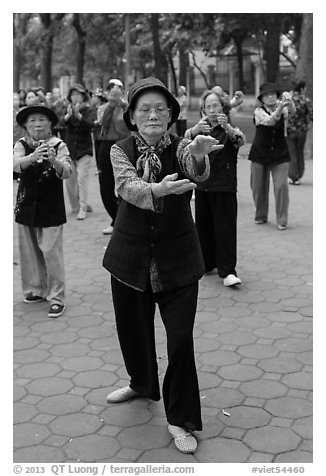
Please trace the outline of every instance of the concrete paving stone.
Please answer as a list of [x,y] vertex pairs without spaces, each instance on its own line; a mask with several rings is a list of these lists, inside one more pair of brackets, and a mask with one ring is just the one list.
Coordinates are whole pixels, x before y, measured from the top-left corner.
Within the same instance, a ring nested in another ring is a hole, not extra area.
[[60,332],[64,330],[67,330],[67,323],[61,321],[56,319],[49,319],[48,321],[40,323],[34,324],[30,327],[32,331],[33,331],[37,332],[43,336],[47,335],[54,332]]
[[305,451],[312,453],[313,451],[313,440],[311,439],[304,439],[301,443],[298,448],[298,450]]
[[[242,305],[243,303],[235,303],[235,305],[231,307],[227,308],[223,308],[223,310],[222,314],[224,318],[234,318],[245,317],[250,315],[250,310],[246,307],[240,307],[240,304]],[[225,322],[229,322],[229,319],[228,321]]]
[[13,336],[14,338],[23,336],[27,334],[29,332],[29,328],[25,326],[20,326],[16,324],[13,329]]
[[278,302],[283,299],[292,297],[294,294],[291,287],[291,289],[280,289],[280,287],[277,287],[276,289],[265,291],[264,290],[262,294],[272,302],[272,300],[275,300],[275,302]]
[[37,349],[31,349],[19,350],[14,353],[14,361],[17,363],[21,363],[26,364],[36,362],[42,362],[46,360],[49,356],[49,354],[46,350],[42,350],[35,348]]
[[92,371],[87,371],[77,374],[73,379],[74,384],[82,387],[93,388],[97,388],[112,385],[117,381],[117,376],[112,372],[105,371],[99,370],[90,370]]
[[273,357],[277,355],[279,351],[272,346],[270,345],[265,345],[257,343],[253,344],[247,345],[240,345],[237,350],[238,353],[243,356],[248,358],[255,359],[262,359],[269,358]]
[[281,427],[285,428],[289,428],[292,426],[293,420],[291,419],[286,418],[272,417],[270,421],[271,426]]
[[303,366],[302,362],[300,362],[296,359],[284,357],[273,357],[273,358],[261,360],[258,364],[260,368],[267,372],[271,372],[282,373],[284,374],[299,371],[301,370]]
[[80,371],[80,372],[85,371],[91,370],[99,368],[102,364],[102,361],[98,358],[87,356],[82,356],[80,357],[76,357],[65,359],[62,363],[62,367],[69,370]]
[[198,376],[199,386],[200,390],[202,390],[210,388],[214,388],[218,387],[221,382],[221,380],[215,373],[209,372],[198,372]]
[[313,376],[311,373],[305,372],[297,372],[290,374],[286,375],[282,378],[282,382],[292,388],[300,389],[304,389],[311,390],[313,385]]
[[33,418],[37,413],[37,411],[35,407],[29,404],[17,402],[18,403],[14,403],[13,408],[13,422],[14,424],[27,422],[33,419]]
[[22,403],[31,404],[31,405],[35,405],[43,398],[40,396],[30,395],[26,395],[22,400]]
[[279,339],[290,336],[291,335],[291,331],[287,328],[273,327],[267,327],[265,328],[257,328],[253,330],[253,333],[258,336],[263,338],[267,338],[275,340],[275,339]]
[[236,302],[242,302],[251,304],[254,303],[259,303],[263,301],[265,299],[257,292],[253,292],[247,291],[249,292],[244,292],[240,294],[240,292],[234,295],[233,298]]
[[91,339],[110,337],[110,336],[115,335],[116,331],[116,329],[112,327],[102,325],[100,326],[83,328],[77,331],[81,337],[85,337]]
[[30,379],[48,377],[53,376],[59,373],[61,369],[58,365],[45,362],[41,362],[43,363],[39,363],[24,365],[17,369],[17,375],[24,378]]
[[312,365],[305,365],[302,370],[305,372],[310,373],[314,372],[313,371],[313,369]]
[[51,354],[65,357],[71,357],[82,356],[86,354],[89,350],[88,346],[84,344],[81,344],[77,342],[73,342],[75,343],[70,343],[69,345],[63,344],[54,345],[51,350]]
[[259,407],[263,408],[265,404],[265,399],[258,398],[254,397],[249,397],[245,399],[243,403],[246,406]]
[[298,398],[307,399],[309,398],[309,394],[312,393],[312,390],[304,390],[290,389],[287,394],[287,396],[292,397]]
[[270,319],[270,314],[279,312],[280,310],[279,304],[270,302],[268,304],[265,300],[264,302],[254,303],[251,304],[250,307],[254,312],[268,314],[267,318]]
[[218,370],[218,374],[225,379],[241,381],[246,381],[258,379],[262,374],[263,372],[255,366],[244,365],[238,364],[228,365],[222,367]]
[[289,311],[281,310],[283,311],[270,313],[267,317],[274,322],[279,322],[286,323],[297,322],[302,320],[302,316],[299,312],[293,311]]
[[311,317],[313,317],[313,307],[311,306],[307,306],[309,307],[303,307],[305,308],[301,307],[299,310],[299,313],[304,316]]
[[128,428],[124,428],[119,434],[117,438],[121,445],[125,447],[142,450],[152,449],[167,446],[171,438],[166,428],[161,427],[156,425],[148,424],[145,426],[136,426]]
[[276,342],[275,345],[280,351],[293,352],[303,352],[307,351],[312,350],[313,344],[312,346],[312,342],[310,342],[306,339],[297,339],[289,337]]
[[52,415],[45,414],[39,413],[36,417],[32,419],[32,421],[33,423],[46,424],[46,425],[54,419],[55,417]]
[[[101,370],[115,372],[119,370],[121,366],[108,364],[104,364],[101,366]],[[97,355],[102,357],[103,356],[103,352],[97,352],[96,356]],[[95,355],[95,353],[91,353],[94,355]]]
[[199,462],[206,463],[204,462],[215,463],[243,463],[247,461],[249,457],[250,453],[249,448],[239,441],[225,438],[218,438],[213,438],[206,441],[205,440],[205,444],[199,446],[196,452],[196,458]]
[[57,448],[53,448],[43,445],[36,446],[32,446],[20,449],[15,452],[13,458],[13,463],[34,463],[38,464],[43,463],[61,463],[65,461],[65,456],[62,450]]
[[214,338],[207,338],[201,337],[197,339],[196,340],[194,344],[195,348],[195,352],[198,353],[204,352],[217,350],[220,346],[220,343]]
[[[230,411],[230,415],[225,423],[228,427],[232,427],[244,429],[256,428],[262,426],[266,425],[270,421],[271,417],[264,409],[260,408],[254,408],[250,406],[235,406]],[[220,420],[225,420],[225,416],[221,412],[218,416]]]
[[216,365],[204,365],[200,362],[197,357],[197,363],[196,361],[197,369],[198,370],[202,371],[200,372],[216,373]]
[[38,403],[37,407],[41,412],[46,413],[52,415],[65,415],[71,413],[78,412],[86,406],[86,401],[80,396],[66,394],[62,395],[51,396],[43,399]]
[[57,377],[48,378],[36,379],[27,385],[28,391],[32,394],[44,396],[48,396],[55,395],[64,394],[72,388],[73,384],[69,380]]
[[279,382],[269,380],[261,379],[256,381],[246,382],[242,383],[239,389],[243,393],[248,396],[259,398],[268,399],[284,396],[288,390],[286,386]]
[[32,423],[22,423],[14,425],[13,430],[13,444],[14,448],[19,448],[28,446],[33,445],[38,445],[42,443],[50,434],[50,432],[46,426],[38,424]]
[[103,418],[106,424],[119,426],[125,428],[143,424],[149,422],[152,418],[152,413],[146,408],[138,408],[134,406],[125,404],[119,405],[112,405],[112,404],[101,413],[101,418]]
[[65,436],[74,437],[86,435],[98,432],[97,431],[103,424],[98,416],[82,413],[73,413],[59,416],[49,424],[49,429],[50,427],[52,433]]
[[61,378],[71,379],[71,378],[77,374],[75,373],[77,372],[64,370],[60,372],[57,376]]
[[302,322],[292,323],[287,326],[288,328],[289,329],[294,332],[300,332],[310,334],[312,334],[313,330],[313,324],[311,320],[306,320]]
[[159,417],[155,416],[150,420],[151,422],[151,424],[155,425],[162,426],[166,427],[167,423],[166,417]]
[[264,378],[268,380],[275,381],[280,381],[282,376],[282,374],[276,373],[264,373]]
[[52,447],[57,447],[59,448],[64,446],[69,440],[69,439],[70,438],[59,435],[51,435],[50,437],[45,440],[46,445]]
[[313,463],[313,458],[312,454],[307,452],[301,451],[293,451],[289,452],[283,453],[277,456],[276,457],[274,461],[276,463],[291,463],[295,462],[296,464],[301,463]]
[[253,452],[248,460],[248,463],[271,463],[273,459],[273,455],[257,452]]
[[51,332],[40,336],[40,341],[44,343],[51,344],[65,344],[73,342],[77,340],[79,336],[75,333],[64,330],[65,331],[61,331]]
[[256,329],[260,330],[261,328],[265,328],[270,325],[270,321],[264,317],[258,316],[260,317],[251,316],[249,317],[244,317],[238,318],[236,322],[238,326],[242,326],[246,328],[255,329],[256,331]]
[[197,324],[205,322],[215,322],[217,318],[215,310],[211,312],[205,311],[200,311],[199,313],[197,309],[196,320],[196,324]]
[[304,438],[308,439],[312,439],[313,437],[313,418],[311,417],[307,417],[305,418],[299,419],[294,422],[292,428],[297,434]]
[[93,434],[95,435],[88,435],[74,438],[65,445],[64,449],[68,457],[74,461],[89,462],[97,463],[113,456],[120,450],[120,446],[115,438],[109,436]]
[[83,408],[83,412],[93,414],[100,415],[106,407],[106,405],[87,405]]
[[241,361],[242,364],[247,365],[257,365],[258,361],[257,359],[246,358],[242,358]]
[[24,387],[25,386],[21,386],[16,383],[13,386],[13,401],[16,402],[20,400],[26,395],[26,391]]
[[257,451],[276,453],[279,453],[287,451],[295,450],[300,442],[300,438],[294,432],[289,429],[278,427],[267,426],[248,430],[243,440],[252,450]]
[[214,389],[208,389],[204,392],[201,393],[205,395],[204,405],[207,407],[211,407],[219,409],[225,408],[229,408],[235,406],[241,405],[244,400],[245,396],[236,389],[219,387]]
[[170,463],[168,464],[183,463],[192,464],[197,463],[195,456],[190,454],[183,454],[176,450],[174,446],[171,445],[167,448],[156,449],[144,451],[140,457],[138,458],[137,463],[152,463],[156,464],[161,463]]
[[110,436],[115,437],[123,430],[120,428],[122,427],[105,425],[98,431],[98,434],[106,436]]
[[136,462],[139,457],[142,453],[142,451],[128,448],[123,448],[116,454],[117,458],[123,459],[127,461]]
[[[213,335],[217,336],[223,333],[226,333],[234,331],[236,329],[236,325],[234,323],[230,322],[223,322],[220,320],[215,319],[215,322],[206,322],[201,324],[200,327],[203,331],[206,331]],[[196,338],[195,345],[197,340]]]
[[123,360],[122,354],[119,348],[114,350],[111,350],[107,351],[103,357],[103,361],[110,364],[113,364],[121,366],[124,365]]
[[120,348],[119,342],[117,337],[115,334],[115,336],[100,338],[96,338],[91,340],[90,345],[91,349],[96,350],[102,350],[107,351],[117,349],[119,350]]
[[239,332],[236,331],[232,332],[227,332],[222,334],[218,336],[218,340],[224,344],[235,345],[243,345],[252,343],[256,341],[257,339],[252,333],[244,332]]
[[245,430],[243,429],[237,428],[227,427],[222,431],[220,436],[223,438],[228,438],[238,440],[242,440]]
[[228,351],[219,350],[210,352],[200,354],[197,358],[202,363],[210,365],[216,365],[216,369],[225,365],[230,365],[239,362],[240,358],[236,353]]
[[222,432],[225,428],[226,423],[219,421],[216,416],[214,416],[216,417],[203,415],[202,417],[203,429],[201,432],[197,432],[197,436],[203,441],[203,445],[207,439],[214,438],[220,436]]
[[291,299],[283,299],[282,303],[285,307],[286,306],[292,307],[296,309],[303,307],[305,308],[307,305],[307,299],[306,297],[302,298],[295,296],[297,297],[295,297]]
[[240,387],[240,383],[236,381],[225,380],[221,382],[220,387],[229,388],[231,388],[236,389]]
[[296,419],[312,415],[313,408],[312,403],[306,400],[299,398],[290,397],[284,396],[286,397],[279,397],[269,401],[266,404],[265,409],[275,416],[290,418]]

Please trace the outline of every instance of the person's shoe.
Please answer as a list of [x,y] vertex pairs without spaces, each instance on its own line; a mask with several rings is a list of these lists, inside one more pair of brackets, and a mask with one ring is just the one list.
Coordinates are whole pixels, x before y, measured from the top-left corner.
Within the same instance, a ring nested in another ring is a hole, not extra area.
[[129,386],[122,388],[112,392],[108,394],[106,398],[108,403],[120,403],[128,401],[138,396],[139,394]]
[[93,209],[91,205],[87,204],[87,212],[93,212]]
[[65,309],[65,305],[62,303],[53,302],[52,304],[51,302],[50,308],[48,313],[48,317],[51,318],[56,318],[62,315]]
[[237,285],[242,283],[241,279],[236,276],[232,274],[228,274],[223,280],[223,285],[227,287]]
[[168,431],[173,437],[175,446],[180,452],[188,454],[196,452],[197,446],[197,441],[195,437],[190,433],[183,428],[172,425],[168,425]]
[[76,220],[83,220],[85,219],[87,215],[86,211],[85,211],[81,209],[80,211],[79,209],[79,211],[76,218],[78,219]]
[[102,234],[105,235],[109,235],[113,233],[113,228],[114,227],[110,226],[107,228],[102,230]]
[[286,230],[287,226],[286,228],[286,225],[278,225],[278,230],[282,231]]
[[300,185],[300,180],[299,179],[292,182],[294,183],[292,184],[296,185]]
[[267,221],[267,219],[256,219],[255,222],[255,224],[259,225],[261,224],[265,224]]
[[24,297],[24,302],[27,303],[33,303],[40,302],[44,300],[45,299],[40,296],[31,295]]

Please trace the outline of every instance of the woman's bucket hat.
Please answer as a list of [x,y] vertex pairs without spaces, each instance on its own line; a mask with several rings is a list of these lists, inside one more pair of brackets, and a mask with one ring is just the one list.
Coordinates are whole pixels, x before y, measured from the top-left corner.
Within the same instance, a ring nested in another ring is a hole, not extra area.
[[81,84],[80,83],[76,83],[70,87],[67,97],[68,101],[71,102],[71,95],[73,91],[76,91],[80,93],[84,96],[85,101],[89,100],[88,99],[88,94],[85,87]]
[[260,92],[257,98],[260,102],[261,100],[263,95],[270,92],[276,92],[278,99],[281,95],[281,93],[278,88],[274,83],[269,82],[262,84],[260,87]]
[[46,106],[41,104],[37,104],[35,105],[27,106],[22,108],[17,114],[16,119],[17,123],[22,127],[24,127],[24,125],[28,117],[32,114],[33,114],[37,113],[46,115],[52,123],[52,127],[53,126],[58,123],[58,118],[54,111]]
[[128,106],[123,116],[124,120],[127,125],[128,129],[133,131],[137,130],[137,126],[132,124],[130,120],[130,111],[133,111],[135,107],[135,103],[141,94],[150,90],[156,90],[162,93],[166,97],[168,105],[172,109],[171,114],[171,119],[168,124],[168,128],[170,128],[172,124],[176,122],[180,112],[180,106],[177,100],[164,84],[159,80],[153,77],[148,77],[140,80],[133,84],[130,89],[128,93]]

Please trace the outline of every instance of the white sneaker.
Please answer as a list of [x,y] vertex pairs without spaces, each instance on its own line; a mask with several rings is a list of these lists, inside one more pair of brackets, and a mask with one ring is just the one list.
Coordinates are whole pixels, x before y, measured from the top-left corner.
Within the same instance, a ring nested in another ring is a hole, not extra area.
[[134,390],[128,386],[114,391],[109,394],[108,394],[106,398],[108,403],[120,403],[128,401],[140,395]]
[[232,286],[243,283],[242,282],[241,279],[236,276],[232,274],[228,274],[223,280],[223,282],[224,286],[229,287],[227,286]]
[[85,219],[87,215],[86,211],[85,211],[81,209],[80,209],[78,213],[76,218],[78,219],[76,220],[83,220]]
[[113,230],[113,228],[114,227],[110,226],[107,228],[102,230],[102,234],[104,235],[108,235],[112,234]]

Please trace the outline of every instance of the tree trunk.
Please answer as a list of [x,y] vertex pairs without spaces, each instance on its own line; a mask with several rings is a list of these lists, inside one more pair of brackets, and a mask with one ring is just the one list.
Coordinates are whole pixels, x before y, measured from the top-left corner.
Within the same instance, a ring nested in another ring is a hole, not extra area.
[[17,92],[20,88],[20,60],[21,58],[20,47],[18,43],[14,42],[13,57],[13,90]]
[[151,13],[151,27],[153,40],[154,50],[154,68],[156,77],[166,84],[167,82],[167,67],[166,60],[162,52],[159,39],[159,13]]
[[243,42],[242,38],[236,37],[235,36],[234,41],[236,48],[238,65],[239,75],[239,89],[244,92],[244,85],[243,66],[243,62],[242,43]]
[[46,91],[51,91],[52,87],[52,58],[53,42],[53,38],[52,33],[49,31],[47,31],[42,51],[41,74],[41,83],[43,87],[44,87]]
[[168,61],[170,68],[172,79],[173,86],[172,88],[172,92],[175,96],[177,93],[177,79],[173,61],[173,57],[171,52],[169,52],[168,55]]
[[275,82],[278,75],[279,69],[279,65],[280,33],[280,23],[279,18],[277,18],[269,23],[267,31],[266,44],[266,74],[268,82]]
[[307,87],[307,96],[312,99],[313,95],[313,14],[309,13],[304,13],[300,38],[299,55],[296,70],[295,76],[297,80],[305,80]]
[[179,85],[187,86],[187,77],[189,65],[189,58],[188,53],[183,46],[179,46]]
[[77,59],[76,72],[76,81],[83,84],[84,71],[85,53],[86,45],[86,41],[85,36],[80,36],[82,37],[78,37]]

